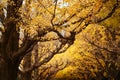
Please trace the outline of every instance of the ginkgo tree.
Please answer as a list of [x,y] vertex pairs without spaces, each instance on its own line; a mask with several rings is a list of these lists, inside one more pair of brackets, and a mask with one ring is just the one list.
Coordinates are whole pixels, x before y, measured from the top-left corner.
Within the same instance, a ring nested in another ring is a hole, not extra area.
[[[49,41],[55,41],[55,39],[59,43],[54,50],[51,50],[51,54],[46,58],[44,59],[39,63],[30,68],[30,70],[32,70],[42,65],[52,59],[55,54],[64,52],[68,48],[74,43],[75,38],[76,34],[80,33],[82,30],[86,28],[89,24],[94,23],[98,23],[108,18],[113,14],[116,9],[118,5],[118,0],[0,0],[0,21],[1,25],[0,30],[1,34],[0,43],[0,80],[15,80],[17,79],[18,67],[20,63],[24,56],[30,52],[31,52],[35,45],[39,42],[41,43]],[[49,33],[53,32],[53,34],[52,38],[51,35],[49,38]]]

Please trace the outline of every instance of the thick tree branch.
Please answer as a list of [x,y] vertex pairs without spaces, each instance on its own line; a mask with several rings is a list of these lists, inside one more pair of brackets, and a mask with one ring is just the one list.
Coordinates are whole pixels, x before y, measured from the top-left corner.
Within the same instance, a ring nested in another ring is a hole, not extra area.
[[49,54],[49,56],[45,58],[40,62],[36,64],[34,64],[29,68],[20,72],[24,73],[29,72],[33,70],[46,63],[50,61],[54,56],[54,55],[59,53],[59,52],[62,48],[67,42],[62,42],[62,44],[59,44],[61,45],[54,50],[54,51]]
[[37,41],[27,39],[23,44],[25,44],[19,48],[18,51],[14,52],[15,53],[11,56],[14,58],[17,58],[21,56],[23,56],[29,52],[32,51],[33,48],[36,43],[37,45]]

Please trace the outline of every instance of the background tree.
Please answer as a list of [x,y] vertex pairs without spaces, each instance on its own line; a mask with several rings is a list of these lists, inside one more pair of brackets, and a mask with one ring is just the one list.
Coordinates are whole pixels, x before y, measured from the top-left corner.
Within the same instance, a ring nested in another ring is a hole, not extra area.
[[[101,26],[93,24],[94,25],[90,25],[85,29],[87,30],[82,33],[84,34],[80,34],[83,36],[83,42],[79,45],[81,45],[81,50],[80,52],[83,57],[83,58],[80,62],[81,69],[80,67],[78,68],[80,72],[81,73],[85,75],[86,73],[88,77],[89,78],[93,78],[91,77],[95,76],[97,80],[98,79],[100,80],[106,77],[106,78],[115,79],[119,79],[118,77],[120,69],[120,65],[119,62],[120,56],[119,43],[120,39],[118,38],[116,38],[114,37],[118,35],[111,36],[113,35],[110,30],[109,28],[105,28],[104,26]],[[91,28],[92,30],[92,31],[90,30]],[[83,46],[84,44],[84,48]],[[90,26],[92,27],[89,27]],[[82,41],[82,38],[81,39]]]

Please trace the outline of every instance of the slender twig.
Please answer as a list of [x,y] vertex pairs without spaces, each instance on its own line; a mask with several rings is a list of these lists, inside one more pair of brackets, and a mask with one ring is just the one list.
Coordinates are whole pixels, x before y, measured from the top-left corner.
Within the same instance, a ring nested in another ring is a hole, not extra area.
[[53,13],[51,21],[52,26],[54,26],[54,25],[53,21],[56,15],[56,11],[57,5],[58,0],[55,0],[54,12]]

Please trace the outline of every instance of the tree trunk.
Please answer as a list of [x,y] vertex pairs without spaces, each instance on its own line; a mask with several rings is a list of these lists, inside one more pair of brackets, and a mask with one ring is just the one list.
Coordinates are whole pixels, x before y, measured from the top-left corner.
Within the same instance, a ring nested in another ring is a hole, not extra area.
[[18,50],[19,46],[19,34],[16,29],[16,23],[13,22],[15,21],[12,21],[8,23],[7,22],[6,27],[7,29],[5,31],[2,35],[1,41],[2,41],[0,45],[0,80],[15,80],[17,79],[17,75],[19,63],[20,62],[19,58],[14,58],[12,57],[14,53]]
[[[23,69],[26,69],[31,67],[31,53],[30,53],[26,55],[25,56],[23,60]],[[32,80],[32,72],[31,71],[23,74],[22,75],[22,79],[20,80]]]
[[6,61],[2,58],[0,58],[0,80],[17,80],[18,67],[18,63],[13,64],[15,63],[11,61],[12,60]]
[[4,20],[3,18],[2,22],[4,25],[4,32],[3,30],[2,35],[0,39],[0,80],[17,80],[18,68],[20,61],[21,56],[17,57],[13,57],[18,50],[19,48],[19,29],[18,27],[20,26],[17,26],[17,23],[20,22],[20,18],[21,18],[19,14],[18,13],[19,8],[21,7],[22,3],[23,0],[10,0],[8,1],[7,2],[6,10],[7,12],[6,17],[4,17]]
[[[38,53],[38,43],[35,47],[35,50],[33,54],[34,54],[35,63],[37,64],[39,62]],[[34,71],[34,80],[38,80],[38,75],[39,77],[38,71],[39,71],[37,67]]]

